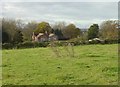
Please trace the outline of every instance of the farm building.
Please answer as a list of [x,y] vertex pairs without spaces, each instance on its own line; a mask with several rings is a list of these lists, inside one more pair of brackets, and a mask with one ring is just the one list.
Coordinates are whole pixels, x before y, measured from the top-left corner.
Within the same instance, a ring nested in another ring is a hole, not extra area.
[[51,33],[50,34],[44,33],[40,33],[37,35],[33,34],[35,33],[33,31],[32,40],[32,41],[39,42],[52,41],[53,41],[57,40],[57,36],[55,34]]

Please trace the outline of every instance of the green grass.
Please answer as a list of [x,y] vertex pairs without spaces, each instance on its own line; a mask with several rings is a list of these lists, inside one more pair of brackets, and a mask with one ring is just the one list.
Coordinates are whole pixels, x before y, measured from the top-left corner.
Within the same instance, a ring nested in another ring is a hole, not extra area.
[[50,48],[42,48],[22,49],[4,50],[2,51],[3,55],[3,66],[2,64],[3,70],[3,83],[1,84],[7,84],[7,85],[11,84],[16,85],[57,85],[66,85],[70,84],[81,85],[88,85],[86,84],[95,85],[117,85],[118,79],[118,46],[117,44],[113,44],[111,45],[92,45],[76,46],[74,47],[75,53],[75,57],[71,57],[67,56],[66,55],[65,49],[64,51],[62,47],[59,48],[59,51],[61,48],[61,54],[64,56],[58,58]]

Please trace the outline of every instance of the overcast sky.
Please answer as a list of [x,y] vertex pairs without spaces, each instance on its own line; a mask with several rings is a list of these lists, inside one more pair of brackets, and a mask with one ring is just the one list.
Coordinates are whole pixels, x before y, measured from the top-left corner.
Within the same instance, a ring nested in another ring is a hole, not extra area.
[[[91,24],[96,23],[100,24],[102,21],[107,20],[113,20],[118,18],[118,2],[7,2],[7,0],[5,0],[0,6],[2,6],[2,14],[0,14],[0,17],[4,17],[17,19],[21,19],[25,21],[25,22],[33,20],[38,22],[45,21],[49,22],[50,24],[54,24],[56,22],[63,21],[67,23],[74,23],[77,27],[82,28],[88,28]],[[20,0],[19,0],[17,1],[22,1]]]

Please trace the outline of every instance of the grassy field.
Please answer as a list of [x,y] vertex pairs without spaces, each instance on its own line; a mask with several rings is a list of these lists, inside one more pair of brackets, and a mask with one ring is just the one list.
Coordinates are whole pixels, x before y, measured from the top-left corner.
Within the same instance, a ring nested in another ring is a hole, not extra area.
[[75,53],[75,57],[71,57],[66,55],[68,53],[61,47],[58,49],[62,51],[60,51],[63,56],[61,57],[57,57],[54,53],[49,47],[47,48],[40,48],[22,49],[4,50],[2,51],[3,55],[3,66],[2,64],[3,70],[3,84],[7,84],[7,85],[11,84],[20,85],[58,85],[58,84],[63,85],[73,84],[78,85],[88,85],[86,84],[93,85],[116,85],[118,80],[118,46],[117,44],[113,44],[111,45],[93,45],[75,46],[74,49]]

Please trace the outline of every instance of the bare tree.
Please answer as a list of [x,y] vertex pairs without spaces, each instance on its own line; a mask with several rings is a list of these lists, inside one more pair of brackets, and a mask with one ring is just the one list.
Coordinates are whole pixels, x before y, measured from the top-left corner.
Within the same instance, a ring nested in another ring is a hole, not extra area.
[[64,22],[56,22],[56,23],[52,25],[52,27],[55,31],[57,29],[62,30],[66,27],[66,23]]
[[100,32],[99,33],[101,38],[103,39],[116,40],[118,39],[118,23],[119,22],[115,21],[107,20],[109,21],[104,21],[100,26]]

